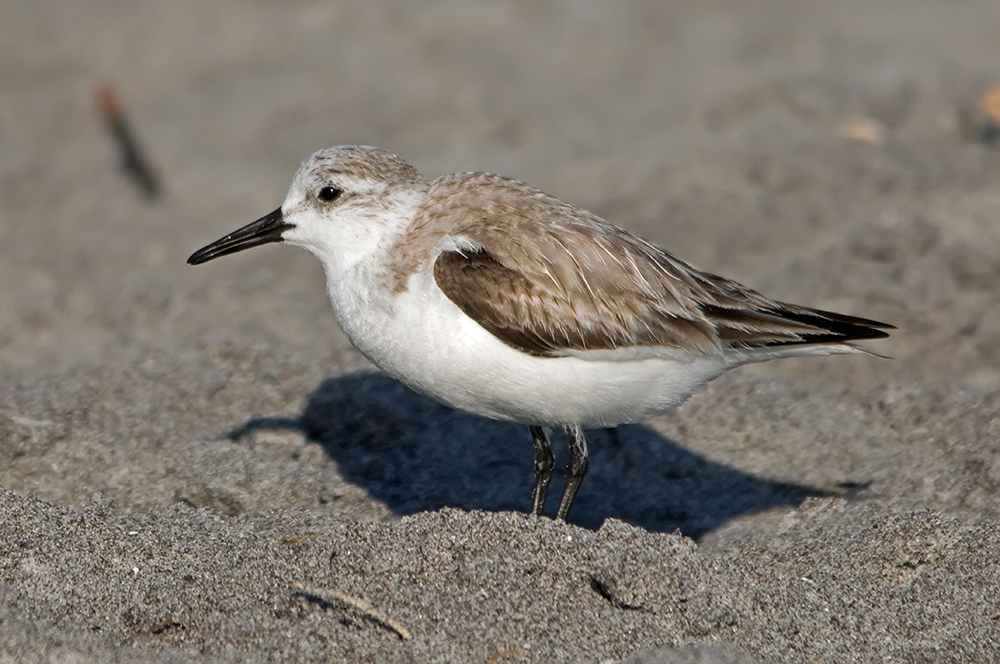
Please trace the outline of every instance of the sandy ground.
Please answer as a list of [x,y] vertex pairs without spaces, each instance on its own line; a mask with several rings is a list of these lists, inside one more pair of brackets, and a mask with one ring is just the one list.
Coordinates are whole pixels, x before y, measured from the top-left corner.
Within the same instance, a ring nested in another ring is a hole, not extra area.
[[[0,13],[0,661],[644,662],[967,662],[1000,660],[1000,451],[1000,151],[968,140],[958,116],[998,76],[1000,12],[993,0],[952,3],[924,0],[492,3],[91,2],[2,4]],[[900,330],[870,348],[895,359],[862,356],[787,361],[741,369],[715,382],[675,413],[609,434],[592,432],[591,472],[568,524],[525,517],[531,486],[531,444],[525,428],[455,413],[380,375],[348,346],[326,302],[320,265],[302,252],[270,246],[193,269],[184,262],[193,250],[279,206],[297,164],[315,149],[341,143],[374,144],[400,153],[430,177],[455,170],[490,170],[523,179],[645,235],[698,266],[739,280],[777,298],[889,321]],[[115,145],[96,114],[95,89],[113,82],[165,191],[150,202],[119,169]]]

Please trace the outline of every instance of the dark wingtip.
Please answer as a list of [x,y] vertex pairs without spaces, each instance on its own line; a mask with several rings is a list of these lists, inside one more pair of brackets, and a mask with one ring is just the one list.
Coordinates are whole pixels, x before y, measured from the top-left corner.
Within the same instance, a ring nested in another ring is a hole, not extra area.
[[785,346],[850,345],[855,341],[886,338],[896,326],[878,321],[800,306],[775,303],[770,307],[752,310],[705,305],[703,310],[716,327],[722,340],[731,345],[748,348],[761,348]]
[[811,344],[834,343],[846,343],[857,341],[887,338],[891,335],[885,330],[897,330],[896,326],[886,323],[869,319],[815,309],[801,309],[792,311],[784,310],[775,313],[783,318],[816,328],[816,333],[801,333],[801,341],[791,343]]

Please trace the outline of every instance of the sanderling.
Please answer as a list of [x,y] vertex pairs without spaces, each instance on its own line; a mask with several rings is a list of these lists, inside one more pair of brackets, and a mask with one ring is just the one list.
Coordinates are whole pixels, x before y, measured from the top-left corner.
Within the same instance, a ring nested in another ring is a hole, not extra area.
[[886,337],[889,324],[775,301],[730,280],[697,270],[654,244],[522,182],[486,173],[452,174],[427,182],[416,169],[392,153],[373,147],[343,146],[318,151],[301,164],[282,207],[192,254],[191,265],[265,243],[282,242],[306,249],[324,264],[327,292],[340,325],[352,344],[374,364],[413,389],[457,409],[485,417],[528,424],[536,453],[532,514],[542,513],[553,465],[547,428],[564,427],[571,445],[566,485],[556,516],[565,520],[588,467],[584,428],[609,427],[640,421],[676,407],[700,386],[738,365],[786,357],[863,352],[850,341]]

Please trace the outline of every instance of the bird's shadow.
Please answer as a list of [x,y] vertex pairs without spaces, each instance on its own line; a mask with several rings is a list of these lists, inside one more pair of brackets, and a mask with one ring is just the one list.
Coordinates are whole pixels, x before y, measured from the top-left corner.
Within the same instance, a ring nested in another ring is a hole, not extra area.
[[[327,379],[317,389],[298,421],[270,418],[250,420],[239,430],[300,428],[336,462],[344,479],[361,487],[400,516],[449,506],[464,509],[528,511],[534,482],[532,441],[527,426],[489,420],[462,413],[414,392],[397,381],[381,374],[359,373]],[[610,516],[653,531],[668,532],[677,529],[695,539],[733,518],[779,506],[797,506],[807,497],[828,493],[816,488],[761,479],[696,455],[644,425],[619,426],[618,434],[605,430],[588,431],[590,468],[568,520],[583,527],[596,528]],[[545,514],[553,514],[563,487],[561,473],[555,473]],[[558,469],[566,465],[566,439],[558,432],[552,440]]]

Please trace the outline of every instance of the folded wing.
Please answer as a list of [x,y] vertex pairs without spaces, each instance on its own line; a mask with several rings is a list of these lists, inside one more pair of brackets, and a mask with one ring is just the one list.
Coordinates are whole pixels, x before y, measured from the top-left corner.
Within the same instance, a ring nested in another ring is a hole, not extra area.
[[456,249],[442,252],[433,264],[437,286],[466,314],[511,347],[538,356],[553,357],[590,351],[632,348],[678,350],[698,354],[718,354],[734,348],[748,349],[795,345],[837,345],[856,340],[886,337],[892,326],[879,322],[773,301],[733,281],[699,271],[635,235],[584,213],[556,224],[521,218],[514,233],[509,224],[486,219],[470,225],[454,238]]

